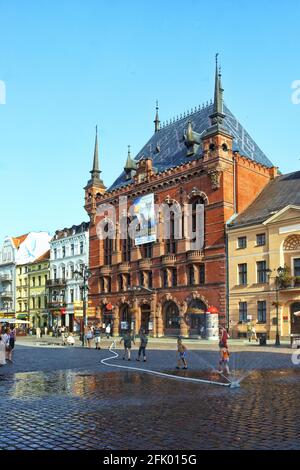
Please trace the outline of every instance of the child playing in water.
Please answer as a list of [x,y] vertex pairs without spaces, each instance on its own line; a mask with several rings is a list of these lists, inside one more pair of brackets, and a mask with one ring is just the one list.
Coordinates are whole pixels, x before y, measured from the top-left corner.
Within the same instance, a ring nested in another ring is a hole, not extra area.
[[179,338],[178,337],[177,344],[178,356],[178,360],[176,369],[180,369],[181,360],[182,362],[184,366],[184,367],[182,368],[187,369],[186,355],[187,347],[182,344],[182,340]]
[[229,368],[229,352],[227,347],[225,347],[221,349],[221,355],[219,363],[219,372],[227,373],[228,374],[230,373]]

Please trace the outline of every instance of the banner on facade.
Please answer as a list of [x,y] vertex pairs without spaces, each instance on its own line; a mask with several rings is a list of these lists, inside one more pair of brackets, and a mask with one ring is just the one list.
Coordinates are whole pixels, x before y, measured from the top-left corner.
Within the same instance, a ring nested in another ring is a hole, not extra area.
[[135,240],[135,245],[140,245],[157,241],[156,240],[156,227],[155,216],[154,199],[154,195],[155,194],[151,193],[135,199],[133,203],[132,212],[136,217],[138,221],[138,225],[136,229]]

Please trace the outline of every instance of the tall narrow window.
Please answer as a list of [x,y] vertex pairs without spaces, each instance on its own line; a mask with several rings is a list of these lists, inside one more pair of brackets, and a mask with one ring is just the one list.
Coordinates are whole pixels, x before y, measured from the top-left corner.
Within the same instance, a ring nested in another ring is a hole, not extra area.
[[266,283],[267,281],[266,263],[266,261],[260,261],[256,263],[257,265],[257,283]]
[[246,285],[247,283],[247,264],[245,263],[238,265],[239,285]]
[[177,250],[177,241],[175,238],[175,216],[173,210],[171,213],[170,211],[169,219],[164,222],[168,224],[169,224],[169,230],[167,234],[167,238],[165,246],[166,248],[166,254],[175,254]]
[[82,240],[80,243],[80,254],[83,254],[84,245]]
[[258,301],[257,304],[257,314],[258,322],[261,323],[266,323],[266,301]]
[[194,242],[196,241],[196,237],[200,234],[195,233],[200,230],[199,224],[201,223],[200,216],[200,212],[201,208],[200,206],[204,205],[204,201],[202,197],[199,196],[192,200],[192,230],[193,234],[191,237],[191,241]]
[[[113,242],[113,241],[108,235],[108,237],[104,239],[104,264],[107,265],[111,265],[112,261]],[[107,224],[105,228],[105,232],[108,232],[109,230],[109,225]]]
[[247,322],[247,302],[239,302],[239,321],[242,322]]
[[163,277],[163,287],[166,288],[168,287],[168,272],[165,268],[162,273]]
[[152,289],[153,285],[153,276],[152,271],[149,271],[148,274],[148,288]]
[[195,275],[194,266],[189,266],[189,283],[190,285],[194,285],[195,283]]
[[199,283],[200,285],[204,285],[205,283],[205,266],[204,264],[200,264],[199,267]]
[[172,286],[175,287],[177,286],[177,268],[173,268],[172,271]]
[[296,258],[292,261],[294,261],[294,275],[295,277],[299,277],[300,275],[300,258]]

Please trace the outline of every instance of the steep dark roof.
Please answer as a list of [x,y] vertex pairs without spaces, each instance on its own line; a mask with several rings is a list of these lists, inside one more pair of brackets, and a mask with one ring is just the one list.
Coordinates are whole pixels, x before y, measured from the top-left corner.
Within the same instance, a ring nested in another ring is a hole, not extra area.
[[79,225],[73,225],[73,226],[69,228],[65,228],[60,230],[56,230],[55,234],[52,239],[51,241],[56,240],[83,233],[89,230],[89,222],[83,222]]
[[[143,156],[151,156],[153,160],[153,166],[159,172],[182,164],[192,159],[197,159],[201,157],[202,151],[200,146],[198,152],[192,157],[187,157],[187,150],[184,141],[183,136],[186,131],[189,119],[192,123],[193,131],[201,134],[210,127],[211,123],[209,117],[213,111],[213,105],[211,104],[189,115],[167,125],[156,132],[136,156],[134,160],[139,160]],[[238,121],[228,108],[224,104],[224,113],[226,116],[224,120],[224,128],[234,136],[234,150],[238,150],[243,155],[268,167],[274,166]],[[126,179],[126,175],[124,171],[107,191],[110,191],[130,183],[130,180]]]
[[288,174],[279,176],[270,182],[263,190],[254,202],[243,212],[234,219],[228,227],[228,229],[240,226],[254,224],[263,222],[280,210],[289,205],[300,205],[300,171],[299,171]]

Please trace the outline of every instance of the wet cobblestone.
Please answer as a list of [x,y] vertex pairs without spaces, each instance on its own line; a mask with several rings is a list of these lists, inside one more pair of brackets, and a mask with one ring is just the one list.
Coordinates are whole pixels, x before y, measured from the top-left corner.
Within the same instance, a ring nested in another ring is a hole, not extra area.
[[[300,449],[300,369],[291,367],[290,357],[280,354],[265,356],[258,353],[243,352],[234,359],[245,371],[250,369],[251,373],[243,380],[241,388],[235,389],[177,381],[137,372],[113,370],[99,363],[100,359],[108,356],[107,351],[83,351],[78,349],[66,352],[40,349],[31,350],[19,348],[16,352],[16,364],[0,368],[0,399],[1,415],[6,418],[0,421],[0,449],[58,449],[164,449],[168,450],[211,449]],[[194,376],[208,376],[207,371],[216,360],[218,352],[198,352],[189,355],[190,369],[184,373]],[[152,351],[145,366],[175,372],[169,368],[174,362],[174,351]],[[269,370],[272,363],[278,370]],[[22,366],[30,370],[21,372]],[[132,361],[129,365],[138,365]]]

